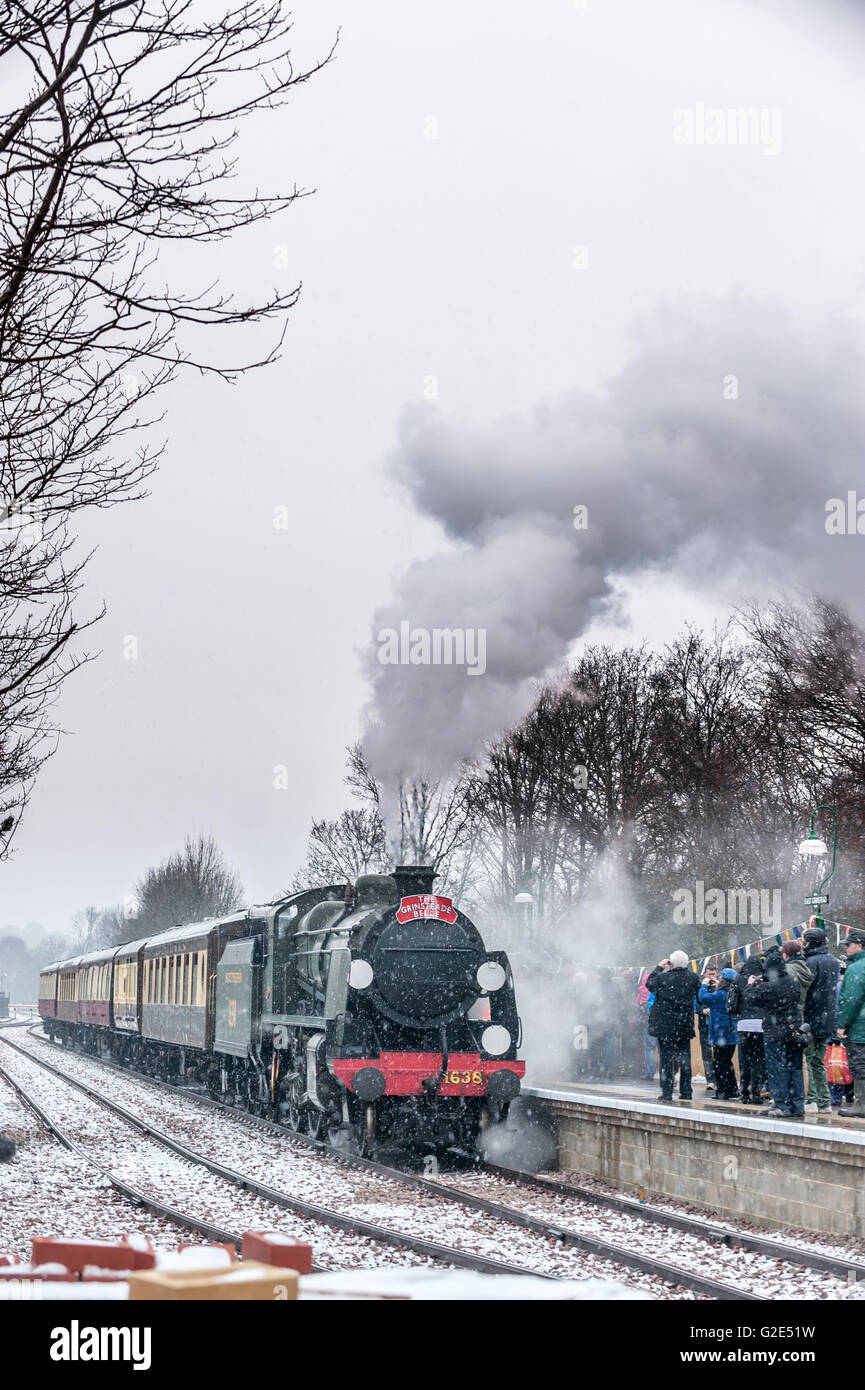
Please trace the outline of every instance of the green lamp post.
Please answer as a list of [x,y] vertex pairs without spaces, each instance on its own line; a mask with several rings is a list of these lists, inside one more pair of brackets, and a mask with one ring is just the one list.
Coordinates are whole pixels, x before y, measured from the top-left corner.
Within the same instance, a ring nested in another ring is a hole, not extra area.
[[815,830],[815,817],[818,812],[825,811],[831,812],[833,820],[833,835],[831,867],[815,892],[807,896],[805,900],[806,905],[817,908],[818,925],[822,926],[822,906],[830,900],[824,891],[836,868],[838,832],[838,821],[836,809],[830,805],[818,805],[813,808],[810,815],[809,836],[800,843],[798,851],[804,858],[820,858],[828,855],[828,849],[824,840],[818,836]]

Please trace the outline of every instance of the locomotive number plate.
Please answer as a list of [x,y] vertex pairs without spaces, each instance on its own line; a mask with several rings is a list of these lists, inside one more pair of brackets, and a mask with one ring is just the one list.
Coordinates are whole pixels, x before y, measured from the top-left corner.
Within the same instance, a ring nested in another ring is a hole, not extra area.
[[483,1077],[481,1071],[459,1070],[448,1070],[445,1074],[445,1083],[456,1085],[478,1085],[482,1084]]

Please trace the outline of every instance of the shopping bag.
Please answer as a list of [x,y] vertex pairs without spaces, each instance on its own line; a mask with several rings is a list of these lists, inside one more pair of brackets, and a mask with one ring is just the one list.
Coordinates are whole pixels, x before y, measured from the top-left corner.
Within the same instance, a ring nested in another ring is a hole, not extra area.
[[824,1060],[828,1084],[833,1085],[848,1085],[852,1083],[853,1077],[847,1059],[846,1049],[842,1044],[834,1043],[827,1046]]

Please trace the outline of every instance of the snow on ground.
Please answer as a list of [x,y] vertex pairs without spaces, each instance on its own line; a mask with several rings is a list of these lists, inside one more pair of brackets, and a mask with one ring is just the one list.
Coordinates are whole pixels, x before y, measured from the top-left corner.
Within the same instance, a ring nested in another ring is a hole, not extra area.
[[475,1175],[462,1174],[442,1179],[456,1191],[462,1190],[500,1202],[569,1229],[576,1229],[639,1253],[769,1298],[865,1298],[865,1281],[853,1286],[839,1276],[798,1265],[794,1257],[786,1262],[756,1252],[728,1248],[688,1233],[662,1227],[636,1216],[603,1207],[576,1203],[574,1199],[554,1193],[538,1194],[500,1177],[482,1173]]
[[[90,1059],[52,1053],[50,1059],[70,1074],[93,1068],[87,1080],[133,1110],[137,1117],[159,1126],[201,1153],[278,1189],[362,1220],[362,1208],[372,1194],[385,1196],[391,1230],[556,1277],[621,1276],[620,1267],[573,1250],[563,1249],[555,1242],[422,1193],[407,1192],[401,1185],[340,1166],[336,1162],[248,1126],[235,1116],[205,1110],[189,1098],[176,1097],[110,1071]],[[65,1090],[49,1072],[4,1048],[2,1063],[89,1156],[135,1187],[194,1216],[235,1233],[248,1229],[277,1229],[310,1241],[316,1264],[334,1268],[430,1264],[429,1259],[309,1222],[240,1189],[165,1150],[107,1113],[101,1105],[71,1089]],[[628,1281],[669,1297],[669,1285],[649,1275],[629,1272]],[[171,1116],[181,1114],[183,1135],[171,1123]]]
[[[287,1136],[269,1134],[251,1125],[242,1115],[207,1109],[181,1093],[173,1094],[112,1070],[91,1059],[53,1049],[48,1054],[44,1043],[29,1037],[26,1043],[35,1056],[45,1055],[66,1073],[88,1082],[147,1121],[196,1151],[285,1192],[376,1224],[565,1278],[598,1270],[670,1298],[670,1285],[554,1243],[491,1218],[310,1152]],[[462,1175],[448,1181],[539,1217],[718,1280],[767,1297],[816,1298],[856,1298],[865,1295],[865,1286],[850,1286],[838,1277],[750,1252],[732,1251],[683,1232],[667,1231],[628,1214],[580,1204],[553,1195],[535,1194],[486,1175]]]
[[[705,1220],[713,1225],[732,1232],[738,1231],[776,1241],[781,1241],[805,1252],[813,1252],[841,1260],[851,1260],[865,1265],[865,1241],[855,1236],[824,1235],[804,1229],[789,1227],[777,1227],[767,1228],[745,1214],[735,1221],[704,1207],[697,1206],[684,1200],[660,1194],[652,1194],[648,1199],[653,1209]],[[557,1180],[577,1185],[602,1194],[610,1194],[634,1200],[634,1191],[619,1189],[592,1175],[576,1170],[562,1170],[554,1175]]]
[[[382,1264],[429,1264],[428,1260],[405,1251],[384,1249],[363,1238],[335,1231],[301,1218],[260,1199],[174,1155],[109,1114],[104,1107],[62,1084],[40,1067],[8,1049],[2,1049],[3,1066],[81,1150],[83,1155],[146,1195],[237,1236],[248,1230],[276,1229],[312,1244],[314,1262],[325,1268],[373,1267]],[[117,1202],[123,1201],[104,1179],[77,1158],[62,1183],[52,1179],[33,1190],[27,1203],[29,1232],[24,1253],[29,1253],[29,1235],[36,1234],[101,1235],[89,1224],[81,1190],[112,1194]],[[52,1153],[51,1173],[57,1174],[57,1155],[72,1158],[58,1143],[46,1137]],[[179,1235],[168,1244],[198,1239],[179,1227],[172,1227]],[[119,1233],[129,1230],[129,1202],[122,1202],[127,1215]],[[3,1169],[12,1165],[0,1165],[0,1185],[4,1180]],[[146,1230],[140,1218],[136,1229]],[[0,1214],[0,1234],[5,1228]]]
[[394,1299],[465,1301],[491,1300],[526,1301],[546,1300],[563,1301],[598,1301],[647,1300],[650,1296],[616,1282],[600,1279],[548,1281],[529,1276],[488,1275],[469,1271],[447,1271],[438,1269],[397,1271],[382,1269],[350,1273],[330,1273],[306,1276],[301,1281],[301,1299],[316,1296],[389,1298]]
[[0,1165],[0,1252],[21,1259],[29,1259],[33,1235],[50,1235],[118,1240],[122,1235],[136,1233],[149,1238],[156,1247],[173,1248],[181,1241],[193,1239],[182,1228],[151,1216],[116,1193],[106,1180],[50,1137],[29,1110],[21,1104],[8,1084],[0,1077],[0,1130],[14,1138],[19,1148],[14,1159]]

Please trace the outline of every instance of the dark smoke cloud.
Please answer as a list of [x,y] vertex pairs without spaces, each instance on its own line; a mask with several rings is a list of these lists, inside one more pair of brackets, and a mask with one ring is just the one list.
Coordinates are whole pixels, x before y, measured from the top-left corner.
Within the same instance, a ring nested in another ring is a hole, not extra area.
[[[458,666],[380,666],[375,641],[367,668],[373,684],[369,746],[375,770],[388,781],[405,772],[444,771],[524,712],[535,679],[562,661],[571,645],[609,601],[614,579],[664,569],[724,602],[734,581],[758,595],[795,581],[862,610],[859,579],[865,537],[826,535],[826,500],[865,486],[865,411],[862,344],[854,327],[840,321],[802,324],[781,308],[736,298],[722,302],[663,308],[637,329],[633,359],[600,395],[577,391],[483,426],[449,420],[435,408],[414,406],[405,411],[388,470],[424,515],[438,520],[452,544],[448,553],[412,563],[398,579],[394,602],[376,613],[373,633],[407,619],[413,626],[486,628],[486,675],[471,678]],[[588,506],[588,530],[573,529],[573,508]],[[738,399],[725,399],[724,382],[732,373],[737,379]]]

